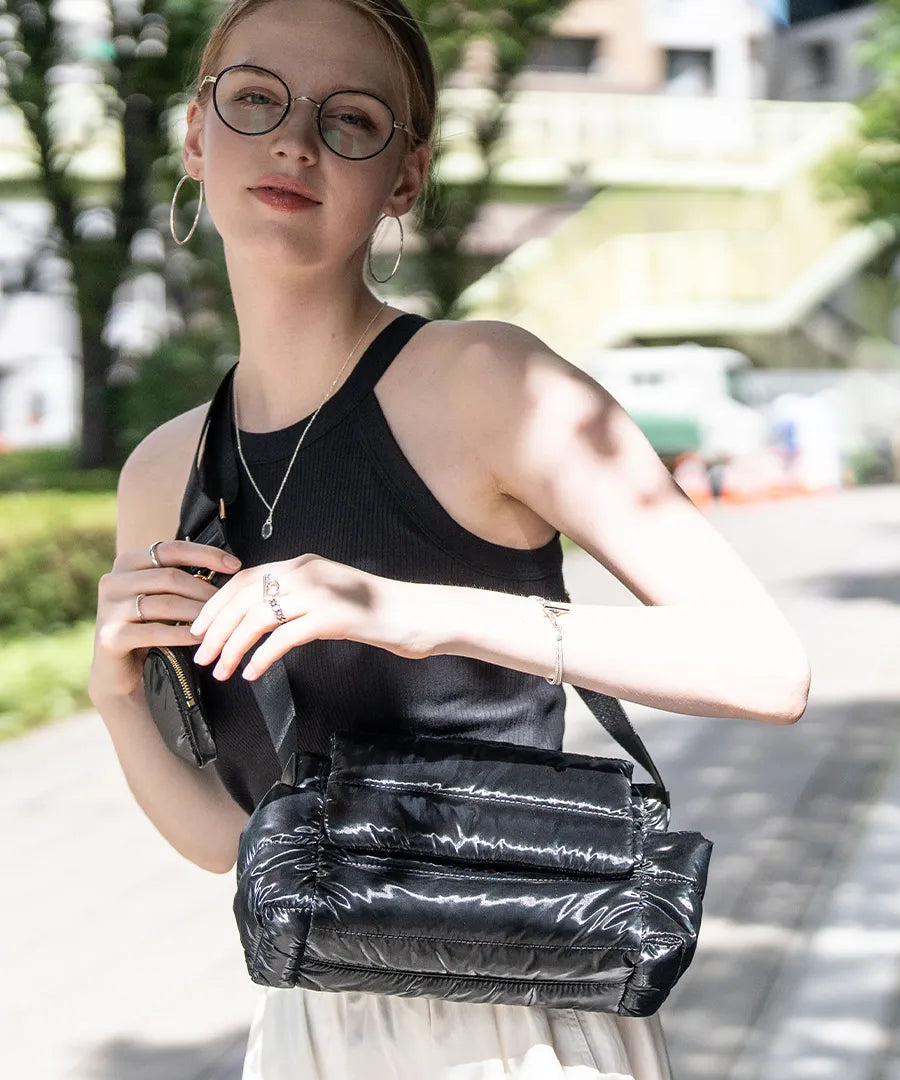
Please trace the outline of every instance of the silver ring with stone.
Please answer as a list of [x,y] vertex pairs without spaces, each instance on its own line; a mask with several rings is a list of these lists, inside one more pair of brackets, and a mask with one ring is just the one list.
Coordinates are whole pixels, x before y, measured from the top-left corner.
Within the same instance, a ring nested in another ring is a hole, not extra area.
[[269,573],[265,573],[263,580],[263,589],[265,598],[269,598],[278,596],[280,591],[280,583]]
[[145,598],[147,594],[141,593],[135,597],[135,603],[136,613],[139,621],[143,623],[146,621],[141,609],[141,600]]
[[160,562],[156,553],[156,548],[164,541],[158,540],[150,544],[149,549],[149,557],[154,567],[158,568],[162,568],[162,564]]
[[287,621],[287,619],[276,596],[272,595],[266,598],[272,609],[278,623],[281,624]]

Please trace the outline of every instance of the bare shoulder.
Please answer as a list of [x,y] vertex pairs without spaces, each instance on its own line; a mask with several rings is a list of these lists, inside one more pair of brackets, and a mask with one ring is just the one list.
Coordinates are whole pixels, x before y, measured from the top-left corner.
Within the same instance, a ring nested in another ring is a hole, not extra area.
[[561,356],[534,334],[516,325],[497,320],[446,321],[433,323],[432,348],[439,356],[445,400],[455,402],[457,414],[466,417],[469,427],[477,426],[483,441],[494,441],[508,452],[530,445],[539,448],[558,421],[574,424],[590,422],[594,428],[613,418],[617,403],[590,375]]
[[468,390],[474,400],[489,400],[492,408],[505,402],[519,411],[531,401],[544,400],[547,392],[566,393],[588,399],[594,394],[603,394],[602,388],[582,370],[562,357],[531,332],[513,324],[497,320],[448,321],[435,323],[434,338],[445,361],[452,359],[449,369],[455,381]]
[[147,545],[154,540],[174,538],[177,530],[182,497],[208,406],[208,402],[175,417],[147,435],[130,454],[122,468],[118,484],[117,509],[117,551],[124,551]]

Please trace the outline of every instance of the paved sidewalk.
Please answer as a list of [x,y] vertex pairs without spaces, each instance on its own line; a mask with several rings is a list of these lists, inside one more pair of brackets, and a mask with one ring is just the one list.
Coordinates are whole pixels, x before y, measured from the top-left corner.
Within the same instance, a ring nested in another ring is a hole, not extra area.
[[[678,1080],[900,1080],[900,899],[900,663],[900,487],[764,506],[714,508],[712,519],[766,583],[802,636],[814,663],[814,683],[809,712],[797,726],[781,728],[744,721],[676,716],[636,706],[627,707],[672,788],[675,828],[699,828],[716,841],[699,955],[662,1013]],[[0,918],[7,931],[0,946],[0,1058],[3,1075],[23,1080],[238,1080],[249,1018],[260,990],[247,980],[231,912],[233,877],[206,874],[177,855],[146,820],[131,797],[101,722],[87,713],[0,747],[0,815],[6,859]],[[572,598],[595,603],[634,602],[627,592],[583,554],[566,557]],[[606,737],[576,698],[571,699],[566,748],[593,754],[607,751]]]

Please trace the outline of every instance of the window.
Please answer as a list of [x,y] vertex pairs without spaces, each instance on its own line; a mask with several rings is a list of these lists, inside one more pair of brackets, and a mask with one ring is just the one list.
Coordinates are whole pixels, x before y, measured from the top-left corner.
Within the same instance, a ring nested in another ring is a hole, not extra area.
[[697,96],[711,93],[714,89],[713,70],[713,54],[711,50],[693,50],[671,49],[666,51],[666,89],[668,93],[690,96]]
[[580,72],[585,73],[595,70],[595,62],[602,49],[594,38],[550,37],[538,43],[528,64],[529,70]]
[[807,44],[805,48],[805,57],[806,67],[809,74],[809,84],[818,87],[828,84],[833,81],[835,73],[835,58],[833,44],[826,40],[819,40]]

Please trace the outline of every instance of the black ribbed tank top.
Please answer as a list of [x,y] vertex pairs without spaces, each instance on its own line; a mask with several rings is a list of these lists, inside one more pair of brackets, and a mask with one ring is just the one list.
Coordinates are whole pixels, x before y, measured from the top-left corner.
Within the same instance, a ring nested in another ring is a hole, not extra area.
[[[238,494],[227,510],[228,542],[246,567],[313,553],[383,576],[406,581],[474,587],[567,600],[562,573],[562,552],[558,533],[544,546],[529,550],[498,545],[465,530],[438,502],[398,446],[373,390],[392,360],[427,319],[403,313],[377,334],[344,382],[322,408],[305,437],[275,511],[273,537],[263,541],[260,531],[267,512],[240,466]],[[552,749],[562,748],[565,693],[541,677],[454,654],[411,660],[367,644],[328,640],[295,647],[284,658],[298,717],[298,749],[327,752],[329,735],[336,730],[378,730],[500,740]],[[282,772],[250,686],[238,673],[223,683],[212,678],[210,667],[199,667],[201,687],[214,730],[219,775],[235,801],[250,813]],[[265,433],[240,432],[244,456],[257,484],[270,502],[278,488],[308,417],[284,429]],[[548,657],[553,637],[548,624]]]

